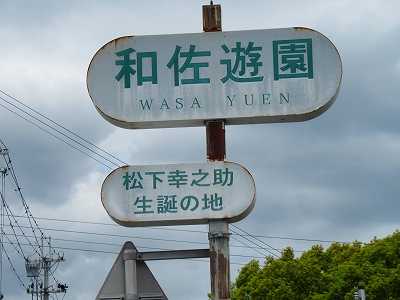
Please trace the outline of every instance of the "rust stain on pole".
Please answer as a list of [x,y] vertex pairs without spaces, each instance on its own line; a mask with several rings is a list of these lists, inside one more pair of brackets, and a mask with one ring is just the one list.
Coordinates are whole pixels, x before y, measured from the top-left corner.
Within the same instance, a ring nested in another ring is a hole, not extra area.
[[215,248],[212,246],[211,239],[210,242],[210,273],[211,289],[211,293],[214,297],[216,291],[215,284],[216,280],[215,279],[217,273],[215,260],[216,261],[217,260]]
[[225,130],[224,121],[218,120],[213,121],[208,121],[206,124],[206,128],[207,150],[207,158],[210,160],[217,160],[221,161],[225,160],[226,151],[225,138]]
[[[219,285],[218,289],[219,295],[219,299],[230,299],[229,282],[229,274],[227,274],[227,271],[229,271],[229,265],[228,267],[229,262],[228,257],[227,257],[222,253],[218,253],[218,268],[219,266],[218,274],[219,278],[218,281]],[[227,279],[226,277],[228,277],[228,281]]]
[[[213,121],[208,121],[206,124],[207,153],[207,158],[210,160],[225,160],[225,155],[226,151],[225,146],[225,135],[224,120],[215,120]],[[203,30],[206,32],[213,32],[222,30],[221,13],[221,5],[214,5],[212,1],[210,5],[203,5]]]
[[230,300],[230,274],[229,251],[229,224],[223,221],[215,221],[210,223],[209,241],[210,243],[210,265],[211,293],[215,300]]
[[[229,249],[229,226],[227,222],[223,221],[210,221],[209,226],[210,261],[211,294],[214,300],[230,300],[230,272]],[[226,153],[225,136],[225,124],[224,120],[214,120],[206,122],[207,159],[211,160],[224,161]],[[213,32],[222,31],[221,12],[221,5],[214,5],[212,1],[209,5],[203,5],[203,30],[206,32]]]
[[212,1],[210,5],[204,5],[203,8],[203,31],[206,32],[222,31],[221,12],[221,6],[219,5],[214,5]]

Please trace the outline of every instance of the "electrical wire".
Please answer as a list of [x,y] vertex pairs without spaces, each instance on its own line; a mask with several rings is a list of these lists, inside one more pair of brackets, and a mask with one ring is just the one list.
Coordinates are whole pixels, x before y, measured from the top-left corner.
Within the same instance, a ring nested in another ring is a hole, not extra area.
[[[266,248],[259,245],[255,242],[245,236],[242,236],[242,238],[246,240],[252,244],[253,244],[260,247],[271,255],[276,258],[278,258],[280,257],[273,252]],[[237,232],[235,232],[235,231],[231,229],[232,232],[237,234]]]
[[[255,240],[266,246],[270,249],[275,251],[280,255],[281,255],[281,251],[276,248],[273,247],[267,243],[263,241],[258,238],[255,237],[251,234],[244,230],[233,224],[231,224],[232,226],[233,227],[240,231],[245,233],[246,235],[251,237]],[[239,235],[242,237],[243,237],[243,235]]]
[[11,269],[17,278],[22,288],[26,289],[26,286],[17,272],[10,258],[10,257],[7,252],[3,244],[1,246],[3,249],[3,251],[6,256],[9,263]]
[[[34,228],[32,222],[33,221],[43,237],[43,233],[40,229],[29,208],[28,204],[27,204],[23,195],[13,166],[8,151],[6,151],[6,153],[3,157],[7,167],[7,169],[10,173],[16,188],[16,190],[20,198],[22,203],[32,231],[35,238],[36,243],[39,249],[40,249],[41,246],[36,235],[35,229]],[[5,147],[6,147],[3,141],[0,138],[0,143]]]
[[[96,236],[111,237],[115,237],[127,239],[137,239],[155,241],[169,242],[182,243],[191,244],[204,245],[208,245],[208,243],[206,242],[191,241],[185,240],[170,239],[164,238],[160,238],[146,237],[138,235],[128,235],[116,234],[100,232],[80,231],[74,230],[60,229],[44,227],[41,227],[42,230],[56,232],[72,233],[77,234],[82,234]],[[236,247],[243,248],[242,246],[232,245],[230,246],[232,247]],[[259,248],[264,249],[264,248],[259,246]],[[10,226],[6,225],[4,226],[8,227]],[[24,228],[24,226],[21,227]]]
[[[126,239],[138,239],[154,241],[170,242],[183,243],[195,244],[204,245],[208,245],[208,242],[195,242],[184,240],[154,238],[141,236],[121,235],[117,234],[82,231],[67,230],[52,228],[42,228],[43,230],[61,232],[79,234],[99,236],[116,237]],[[120,244],[101,242],[88,241],[72,239],[56,238],[52,238],[52,240],[59,241],[72,242],[90,244],[98,245],[115,246],[120,246]],[[263,250],[265,247],[257,246],[249,246],[248,244],[244,244],[239,240],[235,238],[235,240],[239,241],[244,246],[233,244],[230,245],[231,248],[242,248],[255,249],[259,249]],[[305,251],[301,250],[295,250],[295,252],[299,252],[301,253]],[[264,253],[258,252],[259,254],[264,255]],[[4,226],[9,227],[8,224]],[[160,247],[156,249],[161,249]],[[150,249],[150,247],[146,247]]]
[[264,254],[266,253],[261,252],[259,249],[255,248],[252,247],[240,240],[234,237],[231,237],[235,240],[245,246],[252,249],[259,254],[263,256],[264,259],[266,255]]
[[[12,236],[16,236],[16,235],[14,234],[8,234],[3,231],[3,234],[6,239],[7,239],[9,245],[10,244],[11,244],[16,252],[26,261],[27,259],[23,253],[22,251],[21,253],[22,248],[22,246],[20,250],[17,246],[16,246],[8,236],[8,235]],[[17,235],[18,236],[19,236],[21,235]],[[20,243],[19,245],[21,245]]]
[[[110,153],[102,149],[86,139],[70,130],[59,123],[53,120],[2,90],[0,90],[1,93],[23,106],[31,111],[29,112],[0,96],[0,100],[20,111],[32,119],[23,116],[17,112],[2,104],[0,106],[6,109],[43,131],[49,134],[74,149],[89,157],[109,169],[112,169],[108,163],[118,167],[122,164],[126,165],[126,163]],[[235,235],[250,242],[257,247],[252,247],[235,238],[238,241],[243,244],[248,248],[261,249],[276,257],[278,256],[271,251],[281,252],[259,238],[271,238],[284,239],[301,241],[320,242],[333,242],[333,241],[293,238],[274,236],[258,236],[247,232],[234,225],[236,229],[246,234],[239,233],[234,230],[231,230]],[[206,244],[199,242],[173,240],[171,239],[149,238],[138,236],[129,236],[113,234],[100,233],[65,230],[46,228],[42,230],[95,235],[98,236],[105,236],[124,237],[162,241],[180,242],[194,244]],[[72,223],[81,223],[103,225],[111,226],[111,224],[102,224],[98,222],[84,222],[72,220],[57,220]],[[31,216],[39,230],[41,229],[35,220],[29,210],[25,210],[29,221]],[[50,124],[31,113],[35,113],[44,119],[50,122]],[[97,156],[95,157],[78,147],[82,148]],[[32,224],[30,224],[34,235],[37,240]],[[61,137],[50,131],[51,130],[62,136]],[[24,208],[26,203],[22,196]],[[10,227],[14,230],[12,223],[10,221]],[[69,133],[78,139],[76,139],[68,135]],[[43,125],[42,126],[34,122],[33,120]],[[22,192],[18,186],[17,191]],[[190,231],[188,230],[175,230],[178,231]],[[52,124],[59,127],[56,129]],[[160,228],[151,228],[153,229],[160,230]],[[44,126],[50,129],[50,130],[43,127]],[[68,132],[67,134],[61,130]],[[98,151],[102,151],[101,155]],[[48,218],[48,220],[56,220]],[[260,243],[265,246],[260,246]],[[64,136],[68,141],[63,138]],[[258,243],[254,242],[255,239]],[[79,249],[86,251],[85,249]]]
[[4,105],[0,103],[0,107],[2,107],[12,113],[18,116],[27,122],[36,127],[42,131],[52,136],[58,140],[64,143],[70,147],[78,151],[92,159],[105,167],[110,170],[114,169],[113,168],[94,157],[77,147],[59,137],[48,130],[30,120],[16,112]]
[[[55,249],[65,250],[74,251],[85,252],[103,254],[118,254],[120,253],[116,251],[102,250],[87,249],[79,248],[68,247],[54,246]],[[210,262],[208,260],[196,259],[187,259],[189,260],[206,262]],[[231,264],[240,265],[244,265],[246,264],[235,262],[231,262]],[[263,257],[245,256],[244,257],[259,258],[261,258]],[[27,244],[21,244],[24,246],[30,246]],[[244,256],[236,255],[234,255],[238,257],[242,257]]]
[[[16,188],[15,190],[17,193],[25,211],[25,218],[27,218],[29,223],[29,227],[33,233],[33,237],[38,247],[39,251],[33,246],[31,240],[27,236],[14,215],[11,209],[8,205],[5,199],[4,194],[5,188],[4,175],[2,185],[3,189],[3,193],[0,193],[2,205],[2,215],[1,217],[3,221],[5,214],[9,220],[12,231],[15,238],[15,242],[17,243],[18,247],[6,236],[6,237],[9,242],[14,248],[18,254],[22,255],[25,261],[28,262],[29,260],[25,255],[18,237],[19,235],[16,234],[13,223],[11,220],[12,217],[14,223],[20,230],[22,234],[28,242],[28,245],[31,246],[38,256],[44,259],[43,252],[44,254],[43,244],[44,234],[32,213],[22,193],[22,190],[19,184],[17,176],[8,151],[7,147],[4,142],[0,138],[0,148],[4,161],[6,165],[6,169],[11,176],[14,184]],[[42,241],[42,246],[39,242],[36,234],[35,227],[40,232]],[[53,272],[51,275],[55,282],[59,283],[55,277]],[[51,250],[50,237],[48,240],[49,250]],[[4,234],[3,226],[1,227],[2,239]],[[4,214],[3,209],[7,210]],[[1,148],[1,144],[2,145],[4,149]]]
[[[121,243],[108,243],[98,242],[86,241],[70,239],[54,238],[52,240],[64,242],[81,243],[85,244],[102,245],[118,247],[121,247]],[[136,247],[143,249],[155,250],[160,251],[173,251],[177,249],[168,248],[154,247],[136,245]],[[253,258],[261,259],[266,257],[262,253],[260,254],[264,256],[260,256],[236,254],[230,254],[230,256],[234,257]],[[53,246],[55,247],[52,248],[64,249],[65,248]],[[96,250],[92,250],[95,251],[99,251],[102,253],[105,251]],[[72,250],[68,248],[67,250]]]
[[[58,222],[75,223],[81,224],[98,225],[116,227],[120,228],[122,226],[114,223],[97,222],[91,221],[74,220],[68,219],[46,218],[48,217],[37,217],[35,218],[39,220],[52,221]],[[208,231],[201,230],[181,229],[176,228],[154,227],[144,227],[142,228],[147,230],[168,231],[184,232],[195,233],[199,233],[208,234]],[[26,218],[26,216],[16,215],[15,216],[15,217],[20,218]]]
[[[53,228],[41,227],[41,229],[45,231],[62,232],[68,233],[83,234],[97,236],[115,237],[133,239],[139,239],[156,241],[173,242],[179,243],[196,244],[207,244],[209,243],[192,241],[182,240],[171,239],[159,238],[155,238],[147,237],[136,235],[124,235],[120,234],[102,233],[98,232],[80,231],[75,230],[59,229]],[[30,227],[24,226],[20,226],[23,228],[28,228]],[[5,225],[5,227],[9,227],[9,225]]]
[[114,162],[103,155],[94,150],[75,139],[62,132],[62,131],[57,129],[36,117],[32,114],[19,107],[7,100],[0,96],[0,100],[7,103],[9,105],[22,112],[31,118],[35,120],[41,124],[47,127],[56,132],[62,136],[73,142],[77,144],[83,148],[96,155],[115,166],[119,168],[120,164]]
[[[27,227],[25,226],[21,226],[18,221],[14,216],[11,209],[7,203],[2,193],[0,193],[0,196],[2,200],[2,204],[3,204],[6,211],[6,215],[8,216],[9,222],[9,227],[10,225],[14,233],[15,233],[13,222],[15,222],[14,223],[25,238],[31,246],[34,252],[35,252],[40,256],[41,256],[38,250],[37,249],[26,236],[25,232],[24,232],[23,228],[27,228],[32,229],[32,226]],[[20,248],[21,252],[23,253],[21,246]],[[40,244],[39,246],[38,245],[40,251]],[[12,217],[13,221],[11,219]]]
[[[96,145],[80,135],[67,128],[58,122],[53,120],[37,110],[26,104],[22,101],[6,92],[0,89],[0,92],[9,98],[33,112],[40,116],[46,120],[59,127],[83,141],[87,143],[96,149],[107,155],[108,155],[120,163],[126,165],[127,163],[123,161],[114,155],[107,151],[97,146]],[[290,237],[270,236],[250,234],[249,235],[254,238],[264,238],[275,239],[290,240],[327,243],[338,242],[338,241],[316,239],[296,238]],[[30,115],[32,114],[21,108],[13,104],[1,97],[0,98],[4,101],[10,105],[17,108],[33,118],[38,118]],[[56,130],[57,129],[41,120],[39,121],[41,122],[51,129]],[[92,158],[88,153],[84,152],[79,149],[82,153]],[[104,163],[99,161],[94,158],[97,162],[104,166]],[[99,155],[95,150],[90,150],[97,155]],[[109,165],[105,167],[112,169]],[[113,162],[114,165],[120,165]],[[19,116],[23,118],[27,121],[25,118],[19,115]],[[17,112],[11,111],[15,114]],[[346,243],[345,241],[340,243]],[[47,131],[47,133],[52,134]],[[9,108],[6,109],[10,110]]]
[[92,142],[85,138],[62,125],[60,122],[57,122],[52,119],[41,113],[37,110],[26,104],[20,100],[13,96],[0,89],[0,92],[12,99],[21,105],[25,107],[35,113],[47,120],[53,124],[61,128],[71,134],[90,145],[91,146],[107,155],[108,155],[123,165],[128,165],[128,164],[114,155],[107,151],[99,147]]
[[[250,235],[257,238],[273,239],[286,240],[301,241],[323,243],[339,243],[346,244],[351,242],[346,241],[334,240],[312,239],[304,238],[300,238],[283,236],[263,235],[250,233],[248,234],[241,234],[233,233],[230,235],[236,235],[240,236],[245,235]],[[89,221],[67,219],[40,217],[34,217],[38,220],[71,223],[83,224],[94,225],[99,225],[115,227],[120,228],[121,226],[117,224],[112,223]],[[202,230],[183,229],[162,227],[143,227],[142,229],[148,230],[167,231],[185,232],[194,233],[199,233],[208,234],[208,231]],[[26,218],[26,216],[19,215],[15,215],[16,218]],[[234,224],[230,224],[231,226]]]
[[[7,213],[8,218],[9,222],[9,228],[10,226],[12,230],[14,235],[16,238],[18,247],[20,251],[24,258],[25,259],[27,259],[21,246],[13,225],[11,219],[12,214],[11,214],[7,211],[9,211],[8,205],[5,201],[4,197],[2,193],[0,193],[2,204]],[[28,238],[25,236],[25,232],[22,230],[21,226],[17,223],[20,230],[23,236],[30,242]],[[4,224],[4,228],[8,226]]]
[[[3,199],[1,199],[1,205],[0,212],[1,210],[0,223],[0,297],[3,298],[3,249],[2,247],[4,239],[4,210]],[[0,169],[1,177],[1,193],[5,198],[5,177],[7,174],[7,170],[5,169]],[[0,154],[4,152],[0,150]]]

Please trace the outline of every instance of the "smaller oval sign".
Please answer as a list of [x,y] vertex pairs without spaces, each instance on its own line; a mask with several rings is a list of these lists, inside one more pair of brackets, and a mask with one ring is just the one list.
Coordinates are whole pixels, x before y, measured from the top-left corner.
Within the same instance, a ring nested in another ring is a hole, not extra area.
[[255,203],[255,185],[253,177],[243,166],[230,162],[209,162],[207,163],[133,166],[125,166],[117,169],[110,173],[102,185],[101,196],[102,203],[107,212],[114,221],[121,225],[131,227],[148,226],[205,224],[211,220],[222,219],[231,223],[241,220],[250,213]]

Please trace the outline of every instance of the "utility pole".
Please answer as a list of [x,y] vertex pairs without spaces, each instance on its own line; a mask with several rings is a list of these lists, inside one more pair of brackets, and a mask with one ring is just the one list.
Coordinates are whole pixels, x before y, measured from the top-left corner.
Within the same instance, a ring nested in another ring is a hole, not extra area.
[[[1,205],[0,226],[0,276],[0,300],[4,298],[3,291],[3,287],[2,283],[3,279],[3,249],[4,229],[4,213],[5,183],[5,178],[7,175],[7,170],[5,167],[4,169],[0,169],[1,179]],[[3,154],[3,152],[8,150],[4,149],[4,150],[0,148],[0,153]]]
[[50,264],[50,260],[47,259],[47,257],[43,257],[43,262],[44,278],[43,295],[43,299],[45,300],[49,300],[49,274]]
[[366,294],[364,289],[356,289],[358,290],[354,292],[354,299],[357,300],[366,300]]
[[[48,256],[46,256],[42,255],[43,282],[43,288],[40,292],[43,296],[43,300],[49,300],[49,297],[51,293],[55,294],[59,293],[66,292],[66,290],[65,285],[58,284],[57,288],[49,286],[49,276],[50,270],[54,265],[55,264],[63,261],[64,260],[63,256],[58,255],[58,253],[56,257],[53,257],[53,252],[51,246],[51,238],[42,237],[42,252],[44,249],[44,240],[48,238],[48,245],[49,251]],[[63,289],[60,288],[63,287]]]
[[[210,261],[211,293],[214,300],[226,300],[230,299],[230,272],[229,249],[229,224],[225,221],[209,221],[209,228]],[[214,120],[206,122],[207,159],[214,161],[224,161],[226,156],[225,139],[225,125],[224,120]],[[222,31],[221,12],[221,5],[214,5],[212,1],[209,5],[203,5],[203,30],[206,32],[217,32]]]
[[[64,261],[64,257],[58,254],[54,257],[54,252],[51,246],[51,238],[42,236],[41,241],[41,255],[40,259],[29,259],[26,263],[27,276],[32,278],[32,283],[27,289],[27,293],[32,295],[32,300],[35,294],[37,300],[40,294],[40,300],[49,300],[50,294],[66,293],[68,286],[65,284],[61,284],[57,282],[57,286],[50,285],[50,274],[51,270],[55,264],[59,263]],[[46,254],[44,250],[44,241],[48,239],[48,253]],[[41,269],[43,272],[43,281],[39,283],[39,278],[41,273]]]

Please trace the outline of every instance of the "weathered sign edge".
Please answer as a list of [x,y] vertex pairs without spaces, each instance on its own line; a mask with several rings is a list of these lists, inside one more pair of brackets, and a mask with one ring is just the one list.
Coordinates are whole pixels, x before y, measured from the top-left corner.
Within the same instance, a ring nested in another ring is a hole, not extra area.
[[[251,203],[242,213],[237,216],[231,218],[213,219],[206,218],[198,219],[192,219],[161,221],[154,221],[136,222],[122,221],[115,218],[109,213],[103,201],[103,187],[108,177],[121,168],[134,167],[129,165],[122,166],[110,172],[104,180],[102,184],[101,191],[101,200],[103,207],[111,219],[118,224],[127,227],[135,227],[158,226],[165,226],[188,225],[192,225],[207,224],[211,220],[222,220],[226,221],[230,223],[238,222],[248,216],[253,209],[255,205],[256,199],[256,188],[254,179],[251,173],[243,166],[241,164],[229,161],[221,161],[221,163],[226,163],[233,164],[237,165],[248,173],[252,180],[252,184],[254,189],[253,199],[252,197]],[[138,165],[137,167],[149,166],[147,165]],[[184,163],[189,165],[192,164],[198,164],[196,163]],[[162,166],[169,165],[177,165],[175,164],[165,164]]]
[[[328,102],[317,109],[307,113],[301,114],[280,115],[272,116],[268,116],[236,117],[231,119],[220,118],[217,120],[224,120],[225,125],[235,125],[275,123],[304,122],[316,118],[329,109],[336,100],[339,91],[339,87],[336,93]],[[214,118],[200,119],[182,120],[160,121],[152,121],[130,122],[121,121],[113,118],[104,113],[95,105],[96,109],[102,117],[112,124],[125,129],[155,129],[189,127],[199,127],[204,125],[208,121],[217,119]]]

